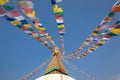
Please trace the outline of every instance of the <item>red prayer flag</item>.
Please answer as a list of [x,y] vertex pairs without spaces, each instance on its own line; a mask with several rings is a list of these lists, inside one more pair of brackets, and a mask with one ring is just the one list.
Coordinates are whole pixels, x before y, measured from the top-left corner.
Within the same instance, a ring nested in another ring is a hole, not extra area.
[[31,13],[32,11],[32,9],[28,8],[23,8],[24,12],[27,13]]
[[19,12],[16,10],[12,10],[11,12],[10,10],[10,14],[15,17],[20,16]]
[[5,12],[5,11],[0,4],[0,15],[4,14]]

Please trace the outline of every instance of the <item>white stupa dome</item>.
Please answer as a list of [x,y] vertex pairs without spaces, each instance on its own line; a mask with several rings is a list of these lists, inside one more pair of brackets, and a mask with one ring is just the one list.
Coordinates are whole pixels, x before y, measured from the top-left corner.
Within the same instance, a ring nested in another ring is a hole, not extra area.
[[36,79],[37,80],[76,80],[71,77],[63,74],[49,74],[47,75],[46,75]]

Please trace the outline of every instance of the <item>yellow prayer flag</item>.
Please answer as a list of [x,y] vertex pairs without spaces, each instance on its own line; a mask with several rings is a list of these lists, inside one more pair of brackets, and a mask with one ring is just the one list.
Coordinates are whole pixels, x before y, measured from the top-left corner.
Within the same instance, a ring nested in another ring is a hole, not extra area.
[[53,37],[50,36],[46,36],[47,39],[51,39]]
[[93,32],[92,35],[92,36],[96,36],[97,34]]
[[63,12],[62,8],[59,8],[58,10],[59,12]]
[[34,24],[34,27],[38,30],[40,30],[40,27],[38,25]]
[[93,51],[97,49],[95,47],[91,47],[93,48],[90,48],[90,50],[94,50]]
[[36,14],[35,11],[32,11],[32,14],[35,18]]
[[58,27],[59,29],[64,28],[64,25],[62,24],[60,25],[58,25]]
[[47,29],[43,28],[40,28],[41,31],[42,29],[42,31]]
[[38,36],[36,34],[32,34],[32,38],[37,38]]
[[103,40],[101,40],[97,43],[101,44],[105,44],[105,41]]
[[30,12],[26,13],[28,17],[35,17],[36,16],[35,11]]
[[110,31],[115,34],[120,34],[120,29],[112,28]]
[[60,36],[60,38],[63,38],[63,36]]
[[0,5],[3,5],[9,2],[9,0],[0,0]]
[[62,8],[54,8],[54,13],[63,12]]
[[10,23],[15,26],[21,24],[21,22],[19,21],[11,21]]
[[31,28],[31,25],[29,24],[24,24],[24,27],[27,28]]

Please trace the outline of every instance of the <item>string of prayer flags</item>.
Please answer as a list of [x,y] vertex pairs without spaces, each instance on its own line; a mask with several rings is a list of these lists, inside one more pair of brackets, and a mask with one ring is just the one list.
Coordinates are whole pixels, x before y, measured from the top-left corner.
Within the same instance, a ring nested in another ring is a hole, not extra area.
[[[103,37],[98,40],[96,40],[98,41],[91,46],[93,47],[91,47],[86,50],[81,54],[77,55],[77,54],[81,49],[80,48],[74,51],[74,55],[72,56],[71,57],[73,57],[75,59],[79,59],[84,56],[85,56],[94,51],[101,46],[102,46],[109,42],[111,38],[112,39],[115,35],[116,36],[120,35],[120,20],[119,20],[115,22],[114,27],[112,26],[114,25],[110,26],[110,30],[106,35],[102,36]],[[89,42],[91,40],[89,39],[88,41],[88,38],[86,42]],[[87,43],[83,43],[86,44],[83,46],[84,48]],[[70,58],[70,57],[66,57],[69,58]],[[116,26],[115,27],[115,25],[116,25]],[[82,43],[82,45],[83,45],[83,44]]]
[[[1,0],[0,3],[0,16],[1,16],[8,21],[13,25],[17,27],[33,38],[39,41],[48,48],[52,51],[53,51],[53,47],[57,47],[57,46],[53,40],[52,39],[52,38],[48,33],[46,29],[41,23],[36,15],[36,13],[33,8],[34,8],[34,3],[33,5],[32,1],[24,0],[17,0],[19,1],[14,0],[15,4],[21,9],[22,15],[21,14],[18,10],[15,9],[15,7],[7,5],[5,4],[9,2],[9,0]],[[117,21],[117,22],[110,26],[107,25],[107,23],[111,22],[115,16],[116,13],[120,12],[120,0],[118,0],[114,5],[107,16],[105,16],[105,17],[97,27],[90,35],[82,44],[82,45],[69,55],[76,58],[80,58],[87,55],[92,52],[94,51],[101,46],[102,46],[108,42],[112,38],[115,36],[116,36],[120,35],[120,20]],[[52,6],[56,21],[58,30],[59,36],[61,42],[62,50],[62,55],[64,55],[64,40],[65,29],[63,17],[64,16],[63,9],[60,7],[58,7],[58,3],[63,1],[61,0],[51,0]],[[77,53],[78,53],[85,48],[89,48],[82,53],[83,54],[77,55]],[[52,48],[51,45],[49,43],[53,44],[52,45]],[[34,27],[34,28],[32,27],[33,25]],[[25,16],[27,17],[24,17]]]
[[78,55],[80,56],[76,56],[77,54],[78,53],[84,48],[87,46],[91,46],[90,43],[91,41],[92,43],[94,38],[92,37],[88,37],[80,47],[80,48],[77,49],[70,55],[64,57],[69,58],[74,57],[75,59],[78,58],[78,59],[82,57],[87,55],[88,54],[92,52],[101,46],[105,44],[110,41],[110,39],[114,37],[115,36],[116,36],[120,35],[120,20],[118,20],[113,24],[111,25],[109,29],[110,29],[105,35],[101,36],[102,37],[96,40],[97,42],[98,43],[94,43],[92,47],[88,49],[84,52],[81,54]]
[[[12,18],[7,15],[4,15],[3,18],[4,18],[9,21],[9,22],[15,26],[16,26],[22,30],[26,32],[27,29],[30,33],[31,31],[31,34],[28,34],[32,36],[30,37],[38,38],[37,37],[38,36],[37,33],[35,33],[33,29],[32,29],[30,24],[25,20],[19,21],[18,20],[14,18],[14,15]],[[35,36],[36,36],[36,37],[35,37]]]
[[[43,27],[41,23],[39,23],[39,21],[35,14],[35,11],[32,10],[33,6],[33,3],[29,1],[21,1],[23,2],[19,1],[19,5],[21,6],[22,12],[23,10],[25,14],[30,18],[33,23],[34,27],[37,29],[41,36],[45,36],[48,35],[47,31],[42,29],[42,27]],[[24,4],[27,4],[27,6],[22,5]],[[32,8],[29,6],[32,5]],[[28,6],[28,4],[29,4],[29,5]]]
[[[37,29],[41,36],[46,36],[45,33],[47,33],[45,29],[39,21],[38,19],[35,15],[35,11],[31,10],[33,9],[27,6],[29,5],[26,6],[26,5],[28,1],[21,1],[19,0],[19,5],[22,7],[20,7],[24,13],[25,13],[27,17],[29,17],[33,24],[36,29]],[[29,2],[33,7],[33,3],[29,1]],[[43,31],[43,29],[44,29],[44,30]]]
[[[65,56],[73,56],[75,54],[79,53],[79,51],[80,51],[86,47],[87,46],[88,46],[93,43],[97,41],[103,37],[101,36],[105,36],[106,35],[108,37],[114,36],[118,34],[119,34],[119,29],[111,29],[111,33],[107,34],[109,31],[109,27],[105,25],[109,22],[111,22],[111,21],[115,15],[115,13],[116,13],[120,12],[119,9],[120,11],[120,1],[117,1],[114,5],[109,13],[101,22],[97,27],[83,43],[79,48],[74,51],[71,53]],[[87,42],[87,39],[88,39],[91,38],[93,39]],[[84,43],[85,46],[83,47],[81,47]]]
[[[79,59],[89,54],[94,51],[101,46],[102,46],[108,42],[108,39],[106,42],[106,39],[100,39],[100,41],[99,39],[97,43],[96,43],[91,47],[85,51],[83,53],[73,57],[75,58],[73,59]],[[110,40],[110,39],[109,38],[109,40]]]
[[[60,40],[64,38],[62,37],[61,36],[64,36],[65,31],[64,30],[64,26],[63,15],[60,15],[64,13],[63,12],[62,8],[59,8],[57,4],[57,1],[55,0],[51,0],[52,5],[53,7],[53,11],[55,15],[56,21],[58,28],[58,33],[60,34]],[[58,0],[58,1],[59,1],[60,0]]]
[[[33,9],[34,4],[30,1],[24,0],[26,1],[22,0],[23,1],[19,0],[17,4],[18,5],[20,6],[18,6],[21,10],[30,20],[35,28],[38,32],[42,38],[45,38],[41,41],[45,41],[46,43],[47,40],[51,42],[49,43],[53,43],[52,36],[51,38],[49,37],[48,39],[48,36],[50,36],[47,32],[46,28],[43,28],[45,27],[41,24],[36,16],[36,14],[34,10]],[[51,44],[55,47],[54,45],[56,44]],[[54,41],[54,43],[55,43],[55,42]]]
[[51,0],[51,2],[53,10],[56,20],[58,31],[60,40],[61,40],[62,51],[62,55],[64,55],[65,51],[64,53],[64,40],[63,40],[65,32],[64,27],[63,13],[63,9],[59,7],[58,7],[57,3],[61,2],[63,0]]
[[[112,19],[115,15],[115,13],[119,12],[120,8],[119,5],[120,7],[120,2],[118,1],[117,1],[112,8],[108,15],[104,18],[100,24],[101,25],[105,24],[111,21]],[[115,10],[116,10],[116,11],[115,12]]]
[[[30,30],[29,29],[32,31],[34,30],[32,29],[30,24],[26,21],[24,17],[21,15],[20,14],[17,10],[14,9],[14,10],[7,12],[6,13],[3,17],[4,18],[9,21],[10,21],[10,23],[14,25],[15,26],[16,26],[22,30],[28,30],[26,29]],[[20,16],[24,19],[15,18],[15,16]],[[6,7],[10,7],[12,6],[8,6]],[[13,12],[12,13],[12,11],[13,11]],[[33,33],[34,33],[34,32],[33,31]]]
[[30,25],[27,21],[17,10],[13,9],[13,7],[6,5],[4,5],[0,7],[0,9],[5,10],[7,10],[3,12],[0,14],[4,14],[2,17],[6,19],[8,21],[13,25],[19,28],[27,34],[31,36],[33,38],[34,38],[39,41],[48,48],[52,51],[53,48],[50,46],[44,41],[42,41],[38,33],[35,32],[31,25],[31,23]]

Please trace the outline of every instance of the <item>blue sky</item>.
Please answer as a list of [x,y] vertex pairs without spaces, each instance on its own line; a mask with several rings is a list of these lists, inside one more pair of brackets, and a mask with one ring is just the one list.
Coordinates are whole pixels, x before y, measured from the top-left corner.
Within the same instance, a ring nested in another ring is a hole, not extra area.
[[[41,64],[43,62],[49,57],[50,57],[52,53],[49,50],[34,39],[30,37],[22,31],[17,28],[13,26],[8,22],[2,18],[0,18],[0,70],[0,80],[18,80]],[[112,6],[116,1],[117,0],[94,0],[90,1],[86,0],[74,0],[76,1],[70,0],[62,0],[64,1],[58,5],[63,8],[64,12],[65,32],[64,42],[65,44],[65,51],[66,53],[70,53],[80,46],[82,43],[91,33],[97,26],[101,21],[109,12]],[[99,48],[95,51],[93,52],[89,55],[79,60],[71,60],[70,62],[79,68],[87,73],[89,73],[94,76],[97,80],[120,80],[120,66],[119,62],[120,60],[120,47],[119,43],[120,39],[120,36],[116,36],[118,37],[113,38],[109,43]],[[34,4],[34,11],[35,9],[37,15],[42,23],[46,28],[48,32],[53,38],[58,46],[60,47],[60,45],[59,34],[58,34],[54,16],[51,5],[50,0],[32,0]],[[82,76],[81,75],[81,79],[76,76],[75,72],[73,72],[70,68],[66,68],[71,76],[78,80],[88,80],[88,78],[82,78]],[[44,67],[44,68],[31,78],[30,80],[34,80],[34,79],[43,75],[43,72],[46,67]],[[120,14],[117,14],[117,17],[120,18]]]

